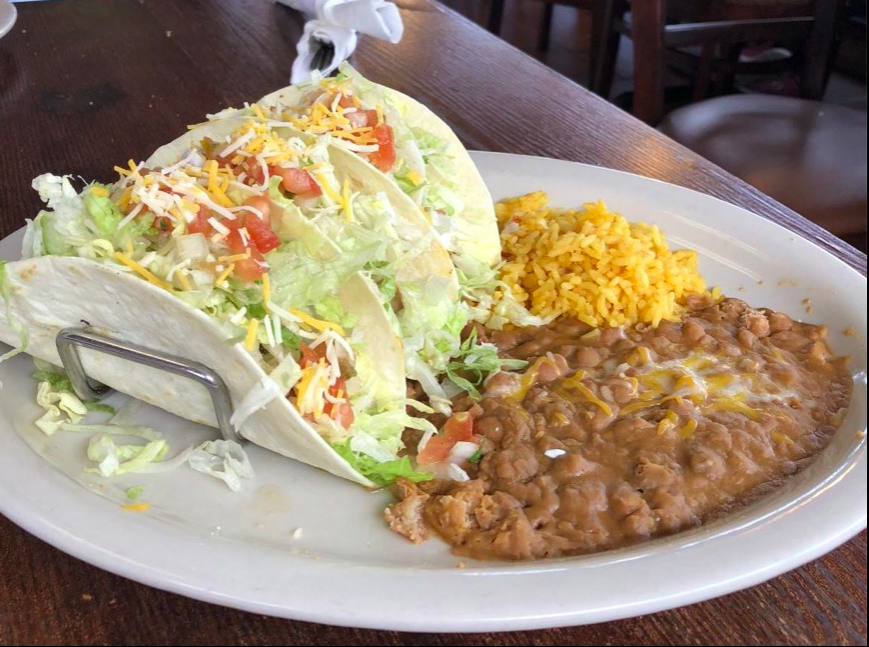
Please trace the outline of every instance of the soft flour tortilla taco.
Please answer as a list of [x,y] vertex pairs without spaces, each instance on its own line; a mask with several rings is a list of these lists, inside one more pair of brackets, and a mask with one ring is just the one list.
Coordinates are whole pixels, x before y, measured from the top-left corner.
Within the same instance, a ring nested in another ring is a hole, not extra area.
[[[365,185],[365,169],[344,171],[341,160],[332,165],[328,147],[276,136],[245,122],[215,124],[158,152],[148,163],[117,169],[122,178],[113,185],[89,184],[79,193],[66,177],[42,176],[33,183],[49,205],[30,226],[22,261],[6,265],[2,277],[10,313],[0,326],[0,340],[18,345],[22,329],[28,334],[27,353],[57,364],[54,339],[61,328],[87,323],[121,338],[206,363],[222,375],[232,390],[239,432],[254,442],[365,485],[384,484],[402,474],[416,475],[407,458],[399,458],[404,428],[433,429],[428,421],[406,414],[405,351],[396,331],[400,326],[400,290],[435,294],[440,312],[457,306],[455,279],[449,258],[427,226],[397,215],[387,194],[397,190],[389,183]],[[199,422],[215,424],[209,399],[196,385],[107,357],[93,356],[84,360],[91,376],[123,392]],[[243,147],[258,136],[264,140],[257,164],[244,166]],[[236,165],[220,156],[227,138],[238,144]],[[266,163],[262,177],[254,177],[260,161]],[[418,325],[433,326],[430,316]]]
[[[493,349],[464,341],[460,333],[470,321],[513,320],[501,305],[489,306],[494,270],[470,280],[463,272],[460,286],[451,258],[417,207],[392,181],[353,154],[331,145],[335,140],[329,136],[299,137],[291,130],[262,118],[238,114],[202,125],[158,150],[145,164],[153,168],[173,168],[201,158],[210,175],[228,173],[227,188],[243,192],[267,190],[272,213],[271,228],[283,241],[303,241],[321,261],[365,269],[376,288],[394,333],[403,342],[406,377],[419,382],[438,412],[448,413],[450,399],[458,390],[473,390],[498,364]],[[284,298],[307,283],[276,267],[269,273],[274,293]],[[475,377],[473,385],[460,375],[467,365]],[[211,218],[200,217],[207,235],[212,236]],[[282,263],[279,249],[269,259],[273,266]],[[220,189],[220,178],[209,178],[209,184]],[[238,223],[229,223],[225,227],[236,228]]]
[[[60,365],[55,343],[59,330],[86,323],[112,337],[181,356],[210,366],[224,378],[233,398],[237,415],[251,414],[244,420],[239,418],[241,435],[262,446],[369,487],[375,484],[345,460],[300,412],[279,386],[298,383],[301,370],[299,363],[271,365],[266,358],[256,356],[234,341],[237,333],[233,326],[212,316],[209,312],[193,308],[168,290],[156,286],[103,257],[97,260],[71,256],[49,256],[7,263],[3,269],[10,316],[0,318],[0,340],[16,345],[20,344],[19,330],[26,330],[26,352],[37,358]],[[198,423],[217,426],[210,395],[199,385],[189,380],[106,355],[81,350],[82,361],[88,376],[117,390]],[[399,473],[410,465],[397,462],[387,468]],[[386,357],[388,347],[377,350]]]
[[[445,246],[456,256],[467,258],[458,261],[460,267],[471,268],[478,264],[489,268],[500,261],[500,243],[491,196],[467,151],[447,124],[424,105],[397,91],[367,80],[345,62],[335,78],[317,78],[312,82],[288,87],[269,94],[243,112],[290,128],[309,137],[330,134],[336,147],[352,153],[370,169],[382,173],[396,183],[422,211],[438,232]],[[212,117],[218,119],[239,112],[229,110]]]

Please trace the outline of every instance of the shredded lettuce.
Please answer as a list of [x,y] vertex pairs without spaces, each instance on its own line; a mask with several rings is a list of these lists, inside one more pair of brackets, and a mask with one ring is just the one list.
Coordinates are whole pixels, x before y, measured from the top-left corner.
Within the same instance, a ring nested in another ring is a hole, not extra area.
[[241,403],[235,408],[230,421],[234,428],[240,429],[249,418],[258,411],[264,409],[268,404],[274,400],[282,398],[287,391],[282,390],[278,383],[270,377],[266,376],[261,379],[244,397]]
[[50,383],[46,381],[38,384],[36,402],[46,412],[35,423],[37,427],[50,437],[65,425],[71,423],[79,423],[88,412],[84,404],[75,394],[70,391],[54,389]]
[[[32,375],[37,382],[45,382],[49,384],[51,390],[55,392],[65,392],[74,393],[72,385],[65,371],[49,363],[34,357],[34,362],[36,369]],[[102,413],[115,415],[116,411],[111,405],[97,402],[81,401],[84,407],[90,412]]]
[[527,366],[528,362],[524,360],[508,359],[503,359],[498,356],[497,349],[493,344],[484,344],[478,343],[476,329],[474,329],[461,346],[459,351],[454,355],[454,360],[447,365],[446,372],[448,377],[455,385],[471,394],[476,400],[482,397],[477,387],[481,386],[488,376],[502,370],[518,370]]
[[47,253],[64,255],[72,252],[75,248],[86,244],[93,238],[93,234],[89,232],[85,224],[84,214],[86,211],[82,200],[67,176],[56,176],[49,174],[43,174],[34,179],[32,185],[38,192],[42,200],[47,204],[48,210],[40,212],[38,217],[41,224],[44,245]]
[[128,488],[125,493],[127,500],[134,502],[138,500],[142,495],[145,489],[143,485],[139,485]]
[[26,224],[24,237],[22,243],[21,256],[22,260],[43,256],[45,252],[43,241],[43,236],[41,223],[39,217],[32,219],[26,219]]
[[91,438],[88,444],[87,455],[89,460],[98,464],[96,468],[87,468],[86,472],[99,474],[105,477],[119,476],[128,473],[138,472],[148,465],[160,460],[168,450],[168,444],[163,439],[150,441],[143,445],[117,445],[110,434],[97,434]]
[[[363,412],[358,415],[354,426],[357,431],[351,439],[351,448],[355,451],[365,453],[374,458],[393,459],[404,446],[401,437],[404,430],[408,428],[424,431],[435,429],[432,423],[425,419],[412,416],[406,412],[406,407],[396,408],[373,414]],[[354,444],[353,440],[358,435],[367,436],[377,441],[378,446],[377,450],[370,450],[370,443]]]
[[28,345],[29,335],[27,329],[15,316],[12,311],[9,289],[7,281],[7,271],[5,262],[0,261],[0,296],[4,303],[7,322],[11,329],[19,335],[19,346],[7,352],[0,356],[0,363],[12,358],[25,351]]
[[100,188],[110,192],[111,187],[95,183],[89,187],[90,190],[84,192],[82,199],[85,208],[93,220],[100,234],[106,238],[110,238],[114,236],[123,217],[115,203],[107,196],[103,196],[97,195],[93,192],[93,188]]
[[[186,448],[172,458],[166,459],[169,449],[168,443],[154,429],[139,426],[68,424],[59,425],[59,430],[93,434],[89,441],[87,453],[88,459],[97,465],[84,471],[108,478],[134,473],[151,474],[173,470],[187,464],[194,470],[224,481],[229,488],[237,493],[241,487],[241,479],[252,479],[255,474],[246,453],[238,443],[224,440],[208,441],[198,446]],[[115,437],[138,438],[144,440],[144,444],[116,443]],[[141,493],[142,485],[127,491],[127,497],[134,501]]]
[[355,316],[344,309],[339,299],[334,296],[329,296],[319,302],[314,304],[314,309],[319,318],[337,323],[343,327],[347,328],[351,328],[356,324],[357,320]]
[[99,413],[111,415],[116,415],[116,410],[113,406],[103,403],[95,402],[91,402],[85,401],[84,405],[87,410],[92,413]]
[[188,461],[190,466],[195,470],[221,480],[234,492],[238,492],[242,486],[241,479],[252,479],[255,475],[252,465],[242,447],[234,441],[219,440],[215,441],[208,441],[191,452]]
[[349,443],[332,444],[333,449],[357,471],[379,486],[386,486],[392,484],[398,477],[403,477],[415,482],[427,481],[433,478],[433,474],[417,471],[413,466],[410,460],[407,456],[384,462],[379,462],[375,459],[367,455],[355,452],[350,448]]

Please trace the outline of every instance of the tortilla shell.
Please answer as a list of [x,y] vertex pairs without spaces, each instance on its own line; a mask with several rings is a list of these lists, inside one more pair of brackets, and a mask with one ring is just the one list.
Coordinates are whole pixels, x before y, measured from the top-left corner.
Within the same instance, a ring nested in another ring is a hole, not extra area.
[[[410,197],[406,194],[389,178],[358,156],[333,146],[329,146],[330,161],[335,169],[336,177],[341,185],[346,177],[354,190],[365,190],[372,193],[383,192],[397,213],[406,225],[400,233],[403,239],[412,243],[419,242],[423,247],[419,255],[400,269],[397,277],[400,282],[413,282],[425,280],[433,275],[449,277],[454,288],[454,298],[458,296],[458,281],[450,255],[440,242],[426,217]],[[175,140],[158,148],[145,162],[146,168],[165,168],[180,161],[198,142],[207,137],[217,142],[223,142],[228,135],[248,121],[249,117],[235,116],[207,123],[189,131]],[[311,135],[286,127],[274,129],[280,134],[311,141]]]
[[[6,267],[11,313],[30,331],[26,353],[60,366],[55,342],[58,331],[68,327],[89,325],[108,336],[200,362],[213,369],[226,381],[235,407],[267,376],[255,359],[238,344],[232,344],[208,316],[165,291],[113,266],[77,257],[45,257],[8,263]],[[213,427],[217,425],[210,397],[205,389],[193,381],[121,359],[82,349],[81,356],[86,373],[92,378],[118,391],[157,406],[186,419]],[[243,437],[266,448],[368,487],[375,485],[353,469],[300,415],[286,398],[277,398],[246,420],[239,431]],[[5,317],[0,317],[0,341],[16,346],[20,340]]]
[[[492,197],[476,166],[459,138],[447,124],[425,105],[398,91],[366,80],[379,88],[388,103],[397,110],[408,127],[421,129],[432,134],[447,144],[449,156],[453,159],[457,191],[465,206],[461,214],[455,217],[456,229],[452,234],[452,244],[457,253],[466,253],[477,260],[491,267],[502,261],[500,238]],[[258,101],[259,105],[270,107],[280,104],[286,106],[297,105],[306,94],[299,86],[287,86],[265,96]],[[394,183],[392,179],[358,155],[341,149],[343,153],[356,159],[367,172],[369,177],[377,176],[393,185],[409,201],[409,206],[403,206],[402,210],[408,213],[413,210],[417,215],[427,219],[420,207]],[[300,137],[312,138],[311,134],[296,131]],[[360,74],[354,70],[350,76]]]

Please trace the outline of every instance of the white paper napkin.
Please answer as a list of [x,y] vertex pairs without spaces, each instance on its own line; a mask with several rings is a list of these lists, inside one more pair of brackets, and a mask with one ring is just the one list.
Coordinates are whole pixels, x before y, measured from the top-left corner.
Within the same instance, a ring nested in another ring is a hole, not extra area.
[[356,49],[358,32],[395,44],[401,40],[403,33],[403,24],[398,8],[387,0],[275,0],[305,14],[308,19],[301,39],[297,45],[297,56],[292,69],[291,83],[298,83],[309,79],[313,63],[324,43],[334,47],[334,55],[319,70],[325,75],[329,74]]

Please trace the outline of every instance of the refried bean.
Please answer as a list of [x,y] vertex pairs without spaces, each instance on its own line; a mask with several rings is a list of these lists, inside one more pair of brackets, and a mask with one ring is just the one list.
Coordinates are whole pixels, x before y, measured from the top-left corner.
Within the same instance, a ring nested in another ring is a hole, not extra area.
[[476,403],[464,397],[455,408],[471,412],[483,458],[463,464],[469,481],[434,480],[417,484],[401,479],[394,488],[398,501],[387,509],[386,518],[394,530],[417,542],[426,539],[432,530],[448,542],[456,554],[475,558],[517,560],[586,553],[618,547],[694,527],[750,499],[753,494],[795,472],[825,446],[843,418],[850,400],[851,382],[844,358],[834,357],[825,341],[826,328],[796,322],[786,315],[752,307],[734,298],[714,304],[708,297],[690,297],[687,313],[680,323],[664,322],[655,329],[641,325],[627,331],[615,328],[595,329],[565,317],[543,327],[487,333],[503,356],[529,360],[524,376],[501,372],[489,380],[483,399]]

